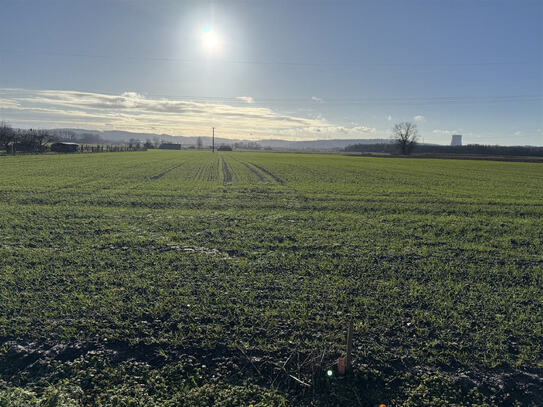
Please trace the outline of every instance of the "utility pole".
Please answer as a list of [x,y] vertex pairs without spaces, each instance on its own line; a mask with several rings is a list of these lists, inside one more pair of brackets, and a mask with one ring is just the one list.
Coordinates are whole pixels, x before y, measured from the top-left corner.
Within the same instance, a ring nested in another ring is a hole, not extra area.
[[212,151],[214,154],[214,127],[212,127]]

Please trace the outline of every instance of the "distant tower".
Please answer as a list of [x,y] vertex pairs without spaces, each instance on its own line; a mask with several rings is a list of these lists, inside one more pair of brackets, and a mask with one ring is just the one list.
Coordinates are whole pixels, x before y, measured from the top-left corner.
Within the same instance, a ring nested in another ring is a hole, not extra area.
[[451,146],[462,146],[462,135],[452,135],[451,144]]

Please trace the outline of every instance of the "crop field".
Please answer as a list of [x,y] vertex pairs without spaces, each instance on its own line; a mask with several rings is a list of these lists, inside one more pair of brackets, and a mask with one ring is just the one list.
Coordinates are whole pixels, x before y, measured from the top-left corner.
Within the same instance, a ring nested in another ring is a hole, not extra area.
[[[543,399],[543,166],[538,163],[355,157],[335,155],[153,150],[145,152],[0,157],[0,406],[44,405],[49,406],[375,406],[542,406]],[[345,352],[345,335],[350,320],[353,324],[353,371],[340,378],[334,364]]]

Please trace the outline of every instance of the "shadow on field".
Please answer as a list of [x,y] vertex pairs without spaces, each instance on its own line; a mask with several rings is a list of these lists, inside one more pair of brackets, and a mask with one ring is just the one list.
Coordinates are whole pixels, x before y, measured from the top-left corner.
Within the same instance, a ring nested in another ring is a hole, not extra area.
[[[424,367],[391,366],[375,361],[368,365],[354,363],[353,371],[345,376],[339,376],[335,366],[335,357],[322,352],[310,354],[283,351],[263,352],[218,344],[206,349],[197,346],[163,347],[157,344],[130,344],[119,341],[96,340],[87,342],[51,343],[3,341],[4,353],[0,354],[0,378],[9,385],[32,389],[39,393],[45,384],[77,379],[77,385],[84,389],[82,402],[97,392],[107,392],[115,383],[109,383],[112,370],[116,372],[116,380],[122,382],[138,380],[144,385],[159,372],[165,378],[160,391],[172,395],[181,388],[190,390],[224,385],[239,388],[255,386],[263,391],[281,395],[290,405],[309,406],[373,406],[381,404],[410,406],[429,405],[486,405],[513,406],[517,405],[536,406],[543,398],[543,378],[540,372],[501,371],[487,372],[446,372]],[[99,372],[107,372],[102,378]]]

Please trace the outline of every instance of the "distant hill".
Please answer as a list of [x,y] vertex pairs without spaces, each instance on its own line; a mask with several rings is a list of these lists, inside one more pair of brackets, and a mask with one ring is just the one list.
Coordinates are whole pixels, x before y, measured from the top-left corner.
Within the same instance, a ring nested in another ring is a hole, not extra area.
[[[199,137],[173,136],[167,134],[145,133],[111,130],[104,131],[64,128],[66,129],[54,129],[50,131],[60,135],[71,132],[78,135],[91,134],[98,136],[105,141],[115,143],[122,143],[127,142],[131,139],[135,139],[143,142],[147,140],[158,142],[179,143],[183,145],[195,145]],[[349,145],[360,144],[387,144],[391,142],[389,139],[334,139],[293,141],[277,139],[266,139],[262,140],[250,140],[257,143],[264,148],[295,150],[342,150]],[[215,145],[241,143],[246,143],[246,140],[215,137]],[[202,136],[201,139],[204,146],[210,146],[212,142],[212,138],[207,136]]]
[[284,149],[305,150],[342,150],[349,145],[358,144],[388,144],[392,141],[388,139],[337,139],[315,140],[294,141],[280,140],[275,140],[271,139],[269,140],[262,140],[258,142],[261,146]]

